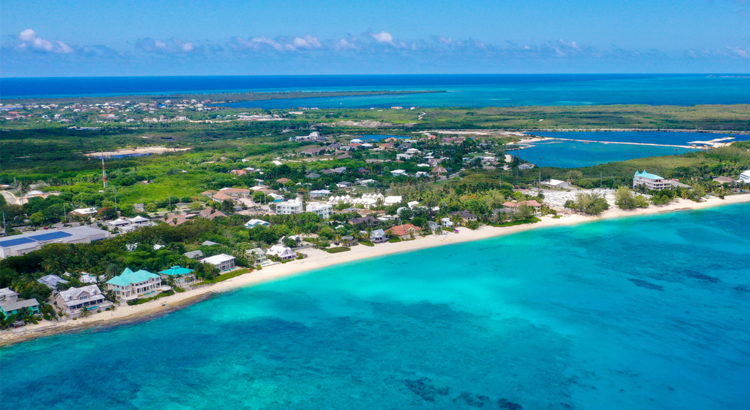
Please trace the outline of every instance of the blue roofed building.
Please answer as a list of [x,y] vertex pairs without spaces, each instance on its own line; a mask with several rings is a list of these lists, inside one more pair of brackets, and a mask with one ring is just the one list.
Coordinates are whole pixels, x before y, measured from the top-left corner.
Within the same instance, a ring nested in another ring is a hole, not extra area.
[[12,256],[20,256],[41,249],[42,246],[52,243],[66,243],[70,244],[81,243],[88,243],[99,240],[110,238],[110,233],[104,230],[85,226],[59,229],[40,230],[13,236],[0,238],[0,258],[6,258]]
[[673,186],[672,181],[663,178],[663,177],[653,174],[649,173],[644,170],[643,172],[636,171],[633,180],[633,188],[634,188],[640,185],[646,186],[645,187],[650,190],[656,190],[671,189]]
[[179,286],[192,283],[196,281],[196,278],[194,274],[194,270],[178,266],[174,266],[170,268],[159,272],[163,280],[168,277],[174,279],[174,284]]
[[125,301],[142,297],[154,295],[162,290],[162,281],[161,276],[144,270],[133,271],[127,267],[121,275],[115,277],[107,281],[107,289],[115,292],[118,300]]

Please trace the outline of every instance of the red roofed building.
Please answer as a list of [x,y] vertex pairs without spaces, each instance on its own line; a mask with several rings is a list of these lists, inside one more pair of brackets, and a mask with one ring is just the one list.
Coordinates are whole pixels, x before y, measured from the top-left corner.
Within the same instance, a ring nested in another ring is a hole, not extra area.
[[406,224],[402,225],[398,225],[391,228],[387,230],[387,233],[397,236],[402,239],[409,239],[418,234],[422,231],[422,229],[411,224]]
[[537,213],[541,211],[541,204],[539,203],[535,200],[529,200],[531,201],[519,202],[507,202],[502,205],[507,208],[517,209],[524,205],[534,208]]

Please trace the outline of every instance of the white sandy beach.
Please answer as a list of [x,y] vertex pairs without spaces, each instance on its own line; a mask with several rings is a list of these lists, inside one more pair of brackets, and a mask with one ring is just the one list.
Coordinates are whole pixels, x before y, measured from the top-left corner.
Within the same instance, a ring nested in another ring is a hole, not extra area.
[[433,247],[444,246],[489,238],[528,230],[554,226],[561,226],[621,217],[644,215],[685,210],[699,209],[729,204],[750,202],[750,194],[728,196],[723,200],[715,198],[699,203],[687,200],[678,200],[666,206],[652,206],[648,208],[631,211],[611,209],[596,217],[572,215],[556,219],[545,217],[539,223],[500,228],[486,226],[473,231],[466,228],[459,228],[459,233],[438,236],[432,235],[406,242],[378,244],[373,247],[360,245],[353,247],[351,251],[333,254],[318,250],[305,250],[309,258],[275,265],[255,271],[209,286],[177,294],[135,306],[119,306],[115,311],[99,313],[89,317],[57,323],[45,321],[37,325],[28,325],[21,331],[3,333],[0,337],[0,346],[35,337],[72,330],[76,328],[102,325],[121,320],[127,320],[166,311],[177,305],[185,303],[210,293],[228,291],[302,273],[337,264],[386,255]]

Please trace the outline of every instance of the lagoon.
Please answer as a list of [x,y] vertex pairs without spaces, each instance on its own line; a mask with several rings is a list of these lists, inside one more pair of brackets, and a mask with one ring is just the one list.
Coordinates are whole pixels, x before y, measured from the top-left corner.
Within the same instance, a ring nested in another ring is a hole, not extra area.
[[675,155],[698,151],[694,149],[644,145],[589,143],[577,141],[547,141],[532,143],[530,148],[514,151],[509,151],[509,153],[538,166],[547,167],[574,168],[587,167],[596,165],[633,159],[658,156]]
[[371,259],[337,266],[225,294],[149,322],[37,339],[0,350],[3,407],[31,409],[141,408],[184,409],[244,408],[251,409],[451,408],[598,409],[673,409],[744,408],[750,398],[750,332],[746,323],[750,313],[750,232],[750,205],[742,204],[695,211],[639,217],[536,230],[492,239]]

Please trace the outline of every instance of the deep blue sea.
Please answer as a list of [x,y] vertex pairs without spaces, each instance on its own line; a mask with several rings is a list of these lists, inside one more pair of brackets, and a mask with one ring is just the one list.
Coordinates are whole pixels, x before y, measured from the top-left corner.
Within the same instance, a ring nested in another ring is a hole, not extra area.
[[79,78],[0,78],[0,96],[4,98],[103,95],[270,91],[382,90],[444,90],[448,93],[415,95],[276,100],[233,104],[232,106],[270,108],[313,107],[327,108],[338,107],[364,108],[389,107],[394,105],[431,107],[446,106],[462,106],[471,107],[525,105],[647,104],[658,105],[730,104],[750,103],[750,76],[675,75],[655,74],[615,74],[519,75],[339,75],[317,76],[229,76],[177,77],[103,77]]
[[632,145],[618,144],[588,143],[573,141],[555,141],[549,142],[533,143],[531,147],[523,150],[508,152],[535,165],[545,167],[578,168],[633,159],[658,156],[677,155],[689,152],[700,151],[694,149],[659,146]]
[[541,229],[504,237],[359,261],[232,292],[148,322],[37,339],[0,350],[0,400],[4,409],[45,409],[487,409],[674,410],[747,409],[750,397],[750,204],[703,210],[589,223],[576,226]]

